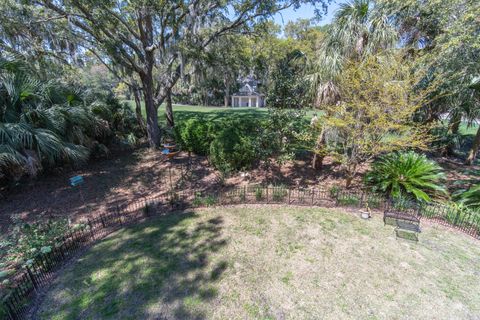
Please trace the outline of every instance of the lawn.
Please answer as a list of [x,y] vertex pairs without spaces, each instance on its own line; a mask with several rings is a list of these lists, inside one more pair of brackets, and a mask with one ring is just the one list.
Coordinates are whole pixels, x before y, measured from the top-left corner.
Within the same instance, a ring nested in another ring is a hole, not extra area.
[[394,238],[392,227],[384,227],[380,216],[365,222],[353,214],[333,209],[253,206],[203,209],[161,217],[117,232],[93,247],[58,276],[39,307],[38,316],[42,319],[332,319],[476,319],[480,314],[480,247],[476,241],[466,236],[435,226],[425,226],[418,244]]
[[[228,117],[237,117],[257,119],[266,118],[268,115],[268,108],[239,107],[235,108],[227,107],[229,108],[221,107],[208,106],[188,105],[184,105],[174,104],[173,106],[174,116],[176,121],[182,121],[193,117],[200,116],[207,120],[216,120]],[[165,107],[162,105],[159,109],[159,119],[162,123],[165,122]],[[312,118],[314,114],[320,114],[320,112],[315,110],[307,110],[305,116],[308,121]],[[134,101],[125,100],[131,105],[134,109]],[[142,112],[145,116],[145,109],[142,102]]]

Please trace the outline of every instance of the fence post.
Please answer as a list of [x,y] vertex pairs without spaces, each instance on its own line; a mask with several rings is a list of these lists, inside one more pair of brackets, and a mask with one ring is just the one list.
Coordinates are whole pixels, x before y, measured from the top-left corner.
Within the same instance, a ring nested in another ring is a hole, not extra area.
[[268,205],[269,201],[269,193],[268,192],[269,188],[267,185],[266,190],[266,202]]
[[107,227],[105,226],[105,222],[103,218],[103,214],[100,214],[101,223],[103,228]]
[[121,226],[123,226],[122,217],[120,213],[120,209],[118,205],[117,204],[116,209],[117,215]]
[[87,220],[88,222],[89,227],[92,240],[94,239],[94,236],[92,223],[90,219]]
[[38,289],[38,285],[35,278],[28,265],[26,267],[27,273],[32,283],[35,290],[37,290]]
[[289,186],[288,193],[288,204],[292,203],[291,202],[291,189]]
[[311,203],[312,207],[314,204],[314,189],[312,189],[312,196],[311,201],[312,199]]

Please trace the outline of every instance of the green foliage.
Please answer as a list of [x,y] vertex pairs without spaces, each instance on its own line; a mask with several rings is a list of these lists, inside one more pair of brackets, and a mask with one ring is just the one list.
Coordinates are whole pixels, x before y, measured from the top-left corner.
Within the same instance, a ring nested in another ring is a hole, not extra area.
[[425,92],[411,90],[418,79],[412,74],[409,66],[401,56],[384,55],[367,58],[362,62],[349,63],[345,68],[339,80],[341,90],[342,102],[329,104],[324,107],[325,113],[319,125],[324,129],[328,150],[341,164],[346,176],[346,186],[348,187],[358,172],[359,165],[369,161],[382,154],[394,151],[410,148],[426,149],[429,138],[427,128],[414,122],[413,117],[416,111],[425,99]]
[[216,133],[216,128],[215,123],[209,122],[199,118],[192,118],[184,122],[179,123],[175,128],[175,133],[177,141],[179,142],[184,150],[195,153],[201,155],[208,155],[210,150],[210,145],[214,138]]
[[268,118],[260,124],[254,139],[256,157],[268,165],[273,158],[279,163],[283,162],[294,157],[295,153],[300,150],[307,150],[311,149],[311,144],[309,132],[304,116],[304,112],[297,110],[273,109],[269,109]]
[[212,195],[202,196],[203,195],[199,192],[198,191],[195,195],[195,197],[192,203],[194,207],[195,206],[201,206],[203,205],[209,207],[209,206],[213,206],[217,203],[217,199],[216,197]]
[[275,202],[279,202],[281,201],[287,196],[288,192],[287,188],[282,186],[277,186],[272,188],[272,200]]
[[273,83],[271,88],[268,93],[266,102],[268,106],[273,108],[294,109],[302,108],[304,105],[304,100],[307,88],[304,73],[306,65],[306,56],[299,50],[294,50],[278,63],[273,73],[272,77]]
[[442,183],[444,176],[442,169],[436,162],[430,160],[425,156],[411,151],[403,153],[398,152],[389,154],[382,157],[373,163],[371,170],[366,176],[366,182],[373,187],[374,191],[379,191],[395,198],[406,196],[422,201],[430,201],[432,197],[446,196],[447,192]]
[[222,171],[227,170],[234,170],[250,168],[256,158],[253,141],[253,139],[237,127],[233,125],[220,131],[213,141],[210,147],[210,155],[212,164],[220,170]]
[[347,193],[343,194],[344,193],[339,193],[337,196],[337,201],[339,205],[350,206],[358,206],[360,203],[361,202],[360,197],[355,194],[351,194]]
[[213,165],[225,176],[233,171],[250,168],[252,164],[259,160],[268,165],[273,158],[280,163],[293,157],[297,150],[308,149],[308,142],[305,138],[307,129],[303,111],[269,109],[268,117],[264,120],[254,119],[247,117],[241,119],[230,117],[222,120],[208,121],[201,118],[192,118],[182,122],[178,122],[175,128],[175,140],[181,145],[183,150],[189,151],[204,155],[208,155]]
[[103,100],[90,100],[85,89],[67,85],[58,80],[43,81],[32,72],[26,69],[22,61],[0,59],[0,181],[7,183],[16,181],[26,175],[34,176],[44,168],[67,164],[77,165],[87,160],[91,153],[101,144],[101,150],[114,140],[116,133],[120,138],[126,131],[130,132],[134,131],[134,119],[132,111],[126,105],[121,105],[112,97],[107,97]]
[[462,192],[457,196],[458,202],[464,205],[469,208],[476,210],[480,210],[480,184],[478,184],[473,186],[466,191]]
[[334,199],[335,199],[341,190],[342,189],[338,186],[336,185],[329,187],[329,193],[331,198]]
[[256,201],[261,201],[263,198],[263,188],[261,187],[256,187],[255,190],[255,197]]
[[24,260],[31,259],[42,253],[44,253],[49,250],[56,244],[54,240],[59,237],[64,235],[66,231],[70,228],[67,219],[49,219],[47,220],[40,220],[30,223],[25,222],[21,220],[16,220],[12,231],[6,241],[1,246],[7,255],[1,258],[11,260]]
[[377,195],[373,194],[367,194],[366,197],[365,201],[369,208],[377,209],[381,207],[384,200],[382,196]]

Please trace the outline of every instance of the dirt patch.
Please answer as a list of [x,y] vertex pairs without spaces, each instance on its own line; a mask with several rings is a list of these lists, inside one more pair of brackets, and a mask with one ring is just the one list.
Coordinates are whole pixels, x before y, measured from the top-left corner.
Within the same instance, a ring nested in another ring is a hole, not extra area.
[[[219,172],[210,166],[207,158],[182,152],[174,160],[168,160],[158,151],[142,148],[137,150],[121,154],[113,158],[90,163],[87,167],[72,171],[47,175],[20,187],[0,200],[0,227],[3,234],[12,224],[11,216],[18,216],[27,220],[42,217],[68,217],[74,222],[113,208],[118,205],[147,197],[159,196],[173,189],[188,191],[213,191],[240,185],[254,184],[271,185],[280,185],[292,187],[316,187],[329,188],[334,185],[343,186],[344,181],[340,167],[327,156],[322,171],[315,171],[311,166],[309,157],[279,165],[274,164],[268,168],[260,166],[246,172],[239,172],[226,179],[221,179]],[[447,176],[447,185],[451,191],[470,186],[480,180],[480,166],[465,166],[458,160],[450,158],[440,158],[436,160],[445,168]],[[68,179],[75,175],[84,175],[85,183],[76,189],[69,186]],[[368,164],[362,167],[358,176],[351,187],[356,190],[362,187],[362,174],[368,170]]]
[[[158,151],[154,151],[145,148],[119,155],[115,158],[93,162],[84,168],[68,172],[46,175],[19,188],[0,200],[0,226],[4,232],[12,223],[11,216],[17,216],[27,220],[42,217],[68,217],[74,222],[113,208],[118,205],[147,197],[154,197],[165,193],[173,188],[179,190],[213,191],[237,185],[254,184],[312,187],[320,185],[324,187],[342,182],[340,173],[328,158],[323,172],[317,172],[311,168],[308,159],[287,163],[281,166],[273,165],[269,168],[257,168],[246,173],[237,173],[224,180],[220,179],[220,174],[209,165],[207,158],[182,152],[174,160],[168,160]],[[72,188],[69,184],[69,178],[75,175],[83,175],[85,183],[79,187]]]

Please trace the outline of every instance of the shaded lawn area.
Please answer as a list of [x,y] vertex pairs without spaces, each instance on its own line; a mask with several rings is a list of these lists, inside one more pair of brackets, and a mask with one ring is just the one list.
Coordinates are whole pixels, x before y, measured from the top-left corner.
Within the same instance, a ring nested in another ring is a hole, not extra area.
[[480,315],[480,247],[476,241],[468,237],[437,226],[425,226],[418,244],[394,239],[392,227],[384,227],[380,216],[365,221],[352,214],[333,209],[303,208],[272,206],[242,206],[203,209],[161,217],[117,232],[95,246],[57,278],[39,308],[38,316],[42,319],[326,319],[474,319]]

